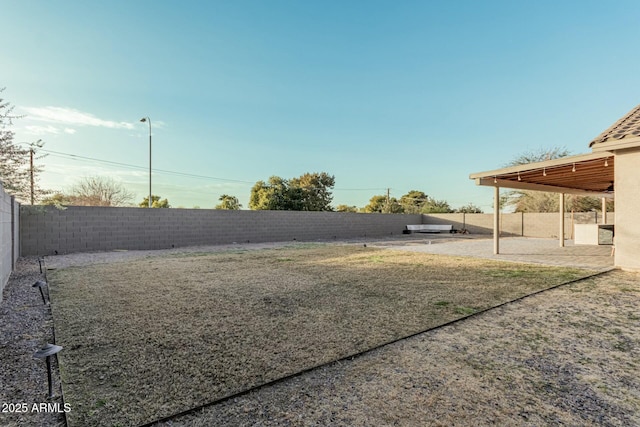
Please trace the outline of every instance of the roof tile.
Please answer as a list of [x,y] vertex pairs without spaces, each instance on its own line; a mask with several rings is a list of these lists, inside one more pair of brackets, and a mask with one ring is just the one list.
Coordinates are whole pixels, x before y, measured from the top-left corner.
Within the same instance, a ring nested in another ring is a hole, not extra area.
[[603,143],[612,140],[620,140],[629,137],[640,136],[640,105],[638,105],[628,113],[603,132],[600,135],[590,142],[589,146],[592,147],[596,144]]

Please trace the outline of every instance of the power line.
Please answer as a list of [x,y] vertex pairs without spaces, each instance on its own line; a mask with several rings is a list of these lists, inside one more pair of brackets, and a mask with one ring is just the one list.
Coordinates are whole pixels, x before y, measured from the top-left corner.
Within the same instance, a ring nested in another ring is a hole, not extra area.
[[[76,160],[85,160],[117,166],[146,171],[146,167],[124,163],[100,159],[84,156],[54,151],[50,150],[41,149],[39,150],[58,157]],[[160,169],[153,169],[154,172],[180,176],[212,180],[213,180],[253,184],[254,182],[241,180],[208,176],[175,171]]]
[[[144,166],[135,165],[90,157],[68,153],[61,152],[40,148],[39,150],[56,157],[64,158],[78,161],[82,160],[89,161],[138,170],[146,170],[148,169]],[[258,181],[250,181],[226,178],[215,177],[203,175],[160,169],[153,169],[154,172],[170,175],[212,180],[241,183],[246,184],[254,184]],[[333,191],[375,191],[382,190],[382,188],[334,188]]]

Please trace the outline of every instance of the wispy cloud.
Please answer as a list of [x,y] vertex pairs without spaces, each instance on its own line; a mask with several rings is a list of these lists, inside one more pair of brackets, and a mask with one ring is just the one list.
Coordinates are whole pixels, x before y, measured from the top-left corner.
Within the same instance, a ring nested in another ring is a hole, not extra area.
[[[118,122],[99,118],[92,114],[64,107],[58,107],[49,106],[45,107],[22,107],[27,113],[29,119],[39,121],[56,124],[76,126],[85,126],[104,127],[114,129],[134,129],[134,124],[126,122]],[[68,133],[73,133],[73,128],[63,130]],[[68,132],[70,129],[72,132]]]
[[51,125],[45,126],[33,125],[31,126],[25,126],[25,129],[28,134],[37,136],[41,135],[50,134],[59,134],[61,130]]
[[29,125],[24,127],[26,134],[38,136],[47,135],[58,135],[62,133],[68,134],[72,135],[76,133],[76,130],[71,128],[63,128],[63,129],[50,125],[43,126],[39,125]]

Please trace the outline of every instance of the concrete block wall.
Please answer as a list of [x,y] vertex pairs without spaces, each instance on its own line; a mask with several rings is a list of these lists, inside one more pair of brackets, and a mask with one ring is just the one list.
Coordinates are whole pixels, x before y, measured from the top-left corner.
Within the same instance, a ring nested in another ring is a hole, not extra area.
[[[522,215],[522,235],[529,237],[549,237],[554,238],[558,237],[559,223],[559,213],[538,213],[536,214],[530,214]],[[565,236],[567,236],[567,232],[571,233],[566,227],[570,227],[570,222],[568,225],[567,216],[565,214]]]
[[[457,213],[451,213],[447,214],[423,214],[423,222],[427,224],[452,224],[456,230],[466,229],[472,234],[493,234],[493,214],[479,214]],[[506,235],[522,235],[522,223],[521,214],[501,214],[501,225],[502,233]]]
[[[523,235],[528,237],[557,238],[559,231],[559,213],[525,213],[523,216]],[[595,224],[601,222],[601,216],[596,212],[581,212],[579,213],[565,213],[564,218],[564,234],[566,239],[573,239],[573,224]],[[614,224],[615,220],[615,213],[607,213],[607,224]]]
[[464,228],[464,214],[460,213],[454,213],[450,214],[422,214],[422,223],[426,224],[443,225],[453,225],[455,230],[460,230]]
[[61,210],[54,207],[32,207],[26,206],[21,209],[20,235],[22,256],[124,249],[158,249],[188,246],[217,244],[276,241],[304,241],[400,235],[407,224],[421,223],[421,215],[278,211],[235,211],[192,209],[159,209],[92,207],[70,207]]
[[12,261],[14,270],[17,261],[20,256],[20,241],[19,237],[20,233],[20,205],[14,197],[12,197],[11,207],[12,221],[12,241],[13,245],[12,250]]
[[19,240],[17,230],[19,225],[18,204],[13,197],[6,193],[0,182],[0,302],[2,301],[4,288],[8,280],[11,273],[15,267],[15,263],[19,255]]
[[[400,235],[407,224],[453,224],[456,229],[466,228],[471,234],[493,234],[493,214],[433,214],[423,215],[277,211],[235,211],[192,209],[162,209],[87,207],[71,207],[61,210],[54,207],[24,206],[20,208],[19,249],[16,245],[15,255],[44,255],[122,249],[152,249],[217,244],[276,241],[305,241]],[[551,238],[558,235],[558,213],[510,213],[500,215],[502,235]],[[565,214],[565,237],[572,238],[572,223],[596,223],[596,213],[582,213],[573,215]],[[614,213],[609,213],[607,223],[613,223]]]
[[[545,238],[557,238],[559,229],[559,213],[501,213],[500,218],[501,235],[510,236],[519,236]],[[450,214],[423,214],[423,224],[452,224],[458,230],[465,228],[472,234],[493,234],[493,214],[471,214],[454,213]],[[573,239],[573,224],[580,224],[601,223],[601,216],[596,211],[583,213],[565,213],[565,238]],[[615,213],[607,213],[607,224],[615,224]]]

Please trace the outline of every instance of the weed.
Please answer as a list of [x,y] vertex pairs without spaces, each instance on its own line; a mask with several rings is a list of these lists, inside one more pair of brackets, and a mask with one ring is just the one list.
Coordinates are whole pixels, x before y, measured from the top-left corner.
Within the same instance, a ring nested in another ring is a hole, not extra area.
[[462,306],[458,306],[455,308],[455,312],[458,314],[465,316],[470,315],[476,312],[477,311],[475,308],[471,307]]
[[620,335],[620,340],[613,345],[613,348],[618,351],[623,352],[629,352],[634,348],[633,343],[628,337]]

